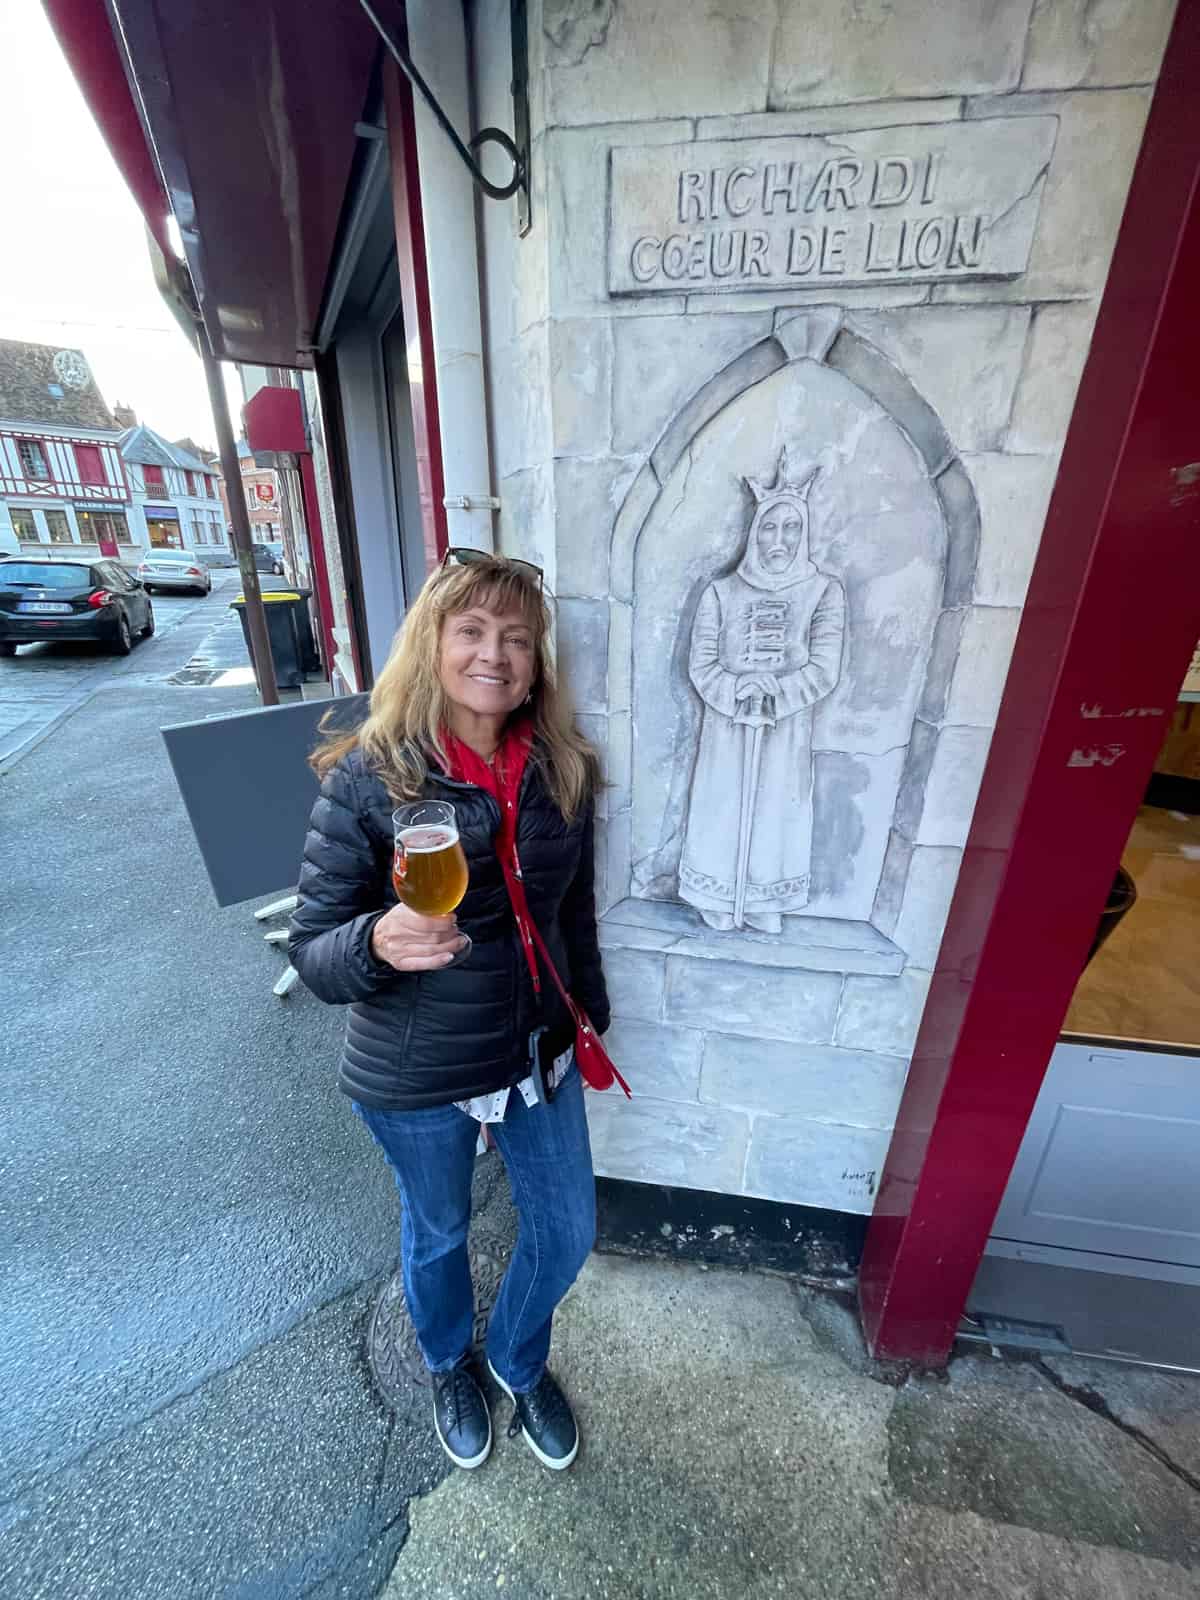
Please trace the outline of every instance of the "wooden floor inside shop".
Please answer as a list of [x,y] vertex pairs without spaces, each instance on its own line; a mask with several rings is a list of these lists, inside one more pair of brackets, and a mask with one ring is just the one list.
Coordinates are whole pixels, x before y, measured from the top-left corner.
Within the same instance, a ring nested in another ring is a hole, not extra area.
[[1136,883],[1137,900],[1089,965],[1077,988],[1063,1029],[1066,1033],[1187,1046],[1200,1049],[1200,816],[1145,806],[1139,812],[1121,861]]

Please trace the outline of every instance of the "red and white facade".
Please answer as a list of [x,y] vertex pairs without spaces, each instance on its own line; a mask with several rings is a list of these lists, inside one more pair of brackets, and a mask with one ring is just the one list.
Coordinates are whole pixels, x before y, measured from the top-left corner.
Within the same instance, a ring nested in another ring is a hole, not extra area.
[[[270,543],[283,540],[290,510],[287,501],[287,493],[275,468],[259,465],[245,440],[238,440],[238,449],[242,494],[247,508],[253,541],[257,543]],[[228,487],[222,477],[220,486],[223,511],[228,524]]]
[[131,494],[115,431],[4,422],[0,422],[0,547],[13,551],[51,545],[71,546],[76,554],[134,556],[141,542],[131,504]]

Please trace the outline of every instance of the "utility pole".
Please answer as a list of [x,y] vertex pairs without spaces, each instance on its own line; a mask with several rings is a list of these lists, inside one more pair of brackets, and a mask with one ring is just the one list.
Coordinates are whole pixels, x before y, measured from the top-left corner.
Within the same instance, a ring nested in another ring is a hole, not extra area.
[[205,326],[197,320],[197,341],[207,383],[220,460],[227,488],[227,498],[235,550],[242,582],[251,653],[263,706],[272,706],[280,703],[258,573],[254,559],[252,538],[234,435],[220,367],[212,352]]

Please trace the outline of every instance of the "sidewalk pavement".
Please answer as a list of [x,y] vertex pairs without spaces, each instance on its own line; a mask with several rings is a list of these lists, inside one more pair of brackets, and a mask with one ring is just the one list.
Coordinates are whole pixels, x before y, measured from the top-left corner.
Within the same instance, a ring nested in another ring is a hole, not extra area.
[[387,1600],[583,1600],[766,1600],[966,1600],[1193,1600],[1200,1595],[1200,1380],[1084,1361],[1007,1361],[988,1354],[960,1356],[943,1378],[920,1376],[890,1387],[871,1373],[849,1307],[776,1276],[609,1255],[593,1257],[557,1317],[553,1361],[579,1412],[583,1443],[577,1464],[563,1475],[542,1470],[520,1439],[505,1438],[508,1403],[496,1403],[496,1449],[484,1469],[455,1473],[410,1506],[411,1529],[383,1594]]
[[[245,907],[215,908],[157,731],[162,724],[252,706],[253,690],[171,686],[193,655],[223,665],[239,633],[196,616],[135,675],[120,675],[3,779],[10,944],[20,953],[0,994],[0,1066],[8,1093],[0,1137],[0,1394],[0,1595],[5,1600],[368,1600],[468,1600],[501,1594],[523,1600],[738,1600],[780,1595],[806,1600],[1175,1600],[1200,1596],[1200,1395],[1196,1381],[1083,1363],[1012,1364],[974,1355],[954,1363],[947,1378],[886,1387],[870,1374],[848,1309],[778,1276],[612,1254],[593,1257],[558,1316],[554,1360],[579,1408],[585,1445],[569,1474],[547,1474],[519,1441],[502,1438],[480,1473],[455,1473],[435,1443],[426,1388],[413,1388],[390,1415],[372,1389],[364,1356],[370,1309],[396,1258],[396,1198],[389,1174],[332,1081],[343,1018],[299,989],[284,1003],[269,993],[282,964]],[[514,1221],[497,1156],[479,1162],[475,1239],[497,1255],[510,1246]],[[47,860],[70,895],[45,895]]]

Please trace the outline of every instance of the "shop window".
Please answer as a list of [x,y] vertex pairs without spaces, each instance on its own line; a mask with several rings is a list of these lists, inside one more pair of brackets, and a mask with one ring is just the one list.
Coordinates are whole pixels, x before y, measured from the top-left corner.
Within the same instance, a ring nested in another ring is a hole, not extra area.
[[50,541],[56,543],[74,543],[75,539],[70,522],[65,512],[51,509],[44,512]]
[[104,485],[106,481],[100,447],[93,445],[75,444],[74,449],[78,479],[80,483],[92,485]]
[[35,517],[32,510],[24,508],[12,507],[10,513],[13,529],[19,541],[38,542],[38,535]]
[[151,547],[181,549],[183,545],[181,528],[179,523],[173,519],[147,518],[147,527]]
[[102,553],[116,555],[115,549],[105,551],[104,546],[110,544],[114,546],[119,542],[129,543],[129,535],[126,517],[123,513],[115,513],[79,510],[77,514],[81,541],[101,545]]
[[18,455],[24,477],[28,480],[50,480],[51,473],[46,451],[41,441],[29,439],[17,440]]
[[145,486],[147,490],[153,489],[161,491],[164,487],[163,467],[147,463],[143,468]]

